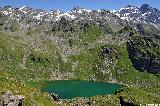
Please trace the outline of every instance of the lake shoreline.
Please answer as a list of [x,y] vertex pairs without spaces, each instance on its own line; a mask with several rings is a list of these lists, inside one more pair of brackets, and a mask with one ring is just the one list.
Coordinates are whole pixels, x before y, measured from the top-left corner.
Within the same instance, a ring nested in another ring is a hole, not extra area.
[[[115,93],[115,91],[117,91],[121,88],[122,88],[123,85],[121,85],[117,83],[112,83],[98,82],[92,81],[76,80],[57,80],[55,81],[48,81],[46,82],[41,90],[43,91],[41,92],[48,92],[50,94],[54,94],[52,93],[56,94],[59,99],[72,99],[78,97],[92,97],[97,95],[101,95],[103,96],[109,94],[107,95]],[[81,93],[80,93],[76,91],[81,91]]]

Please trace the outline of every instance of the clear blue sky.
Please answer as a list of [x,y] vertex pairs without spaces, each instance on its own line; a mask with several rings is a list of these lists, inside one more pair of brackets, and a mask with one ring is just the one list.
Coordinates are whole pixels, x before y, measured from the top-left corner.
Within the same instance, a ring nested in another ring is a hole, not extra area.
[[77,6],[90,9],[104,9],[113,10],[117,10],[127,5],[132,5],[139,6],[143,4],[148,4],[153,7],[160,9],[160,0],[0,0],[0,7],[3,7],[7,5],[10,5],[14,7],[20,7],[26,5],[33,8],[41,8],[46,10],[57,9],[65,11],[69,10],[76,6]]

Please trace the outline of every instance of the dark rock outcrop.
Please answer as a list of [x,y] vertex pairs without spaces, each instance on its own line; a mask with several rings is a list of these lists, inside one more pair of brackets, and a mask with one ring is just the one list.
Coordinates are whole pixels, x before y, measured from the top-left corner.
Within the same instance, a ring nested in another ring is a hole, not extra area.
[[59,101],[59,99],[57,95],[53,93],[51,95],[54,101]]
[[155,37],[146,36],[146,35],[144,36],[133,36],[129,42],[128,43],[128,50],[129,56],[131,59],[133,66],[137,69],[141,71],[145,71],[145,70],[151,73],[160,73],[160,54],[159,47],[160,49],[159,39],[153,38]]
[[122,96],[119,97],[120,103],[120,105],[123,106],[139,106],[134,104],[135,103],[126,102],[124,101]]

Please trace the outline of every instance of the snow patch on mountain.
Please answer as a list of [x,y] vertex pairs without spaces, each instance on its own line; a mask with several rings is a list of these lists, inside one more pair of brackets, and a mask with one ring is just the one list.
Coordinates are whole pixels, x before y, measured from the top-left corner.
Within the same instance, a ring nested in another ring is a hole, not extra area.
[[57,16],[56,17],[56,21],[60,20],[62,17],[69,18],[72,20],[76,18],[76,16],[72,15],[70,15],[70,14],[66,12],[66,13],[61,14]]
[[129,5],[117,11],[115,10],[108,11],[104,9],[98,10],[91,10],[78,7],[78,6],[69,11],[65,12],[63,12],[59,10],[52,10],[48,12],[41,9],[33,9],[27,6],[20,7],[19,9],[15,8],[11,8],[10,6],[6,6],[6,7],[0,9],[1,13],[10,17],[12,18],[10,19],[15,19],[20,20],[24,19],[24,17],[30,18],[31,21],[32,17],[34,20],[42,21],[43,19],[46,21],[58,21],[63,17],[69,20],[73,20],[77,18],[78,20],[82,20],[87,19],[85,20],[103,19],[112,20],[110,16],[114,15],[113,14],[119,17],[120,19],[129,21],[138,22],[140,21],[146,23],[152,23],[156,25],[157,23],[160,24],[160,11],[157,9],[153,8],[146,4],[143,5],[139,7]]
[[160,15],[160,11],[157,9],[151,7],[147,4],[145,4],[139,7],[133,6],[131,6],[129,5],[124,8],[122,8],[118,11],[113,13],[116,15],[122,19],[122,20],[135,21],[140,21],[148,23],[153,23],[155,24],[160,23],[160,17],[159,19]]

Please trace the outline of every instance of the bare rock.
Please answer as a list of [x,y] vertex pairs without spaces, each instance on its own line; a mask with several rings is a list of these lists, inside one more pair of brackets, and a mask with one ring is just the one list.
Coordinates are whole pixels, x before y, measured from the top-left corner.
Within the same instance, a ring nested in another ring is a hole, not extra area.
[[0,96],[0,106],[23,106],[24,96],[19,95],[15,95],[15,96],[10,92],[2,92]]

